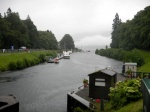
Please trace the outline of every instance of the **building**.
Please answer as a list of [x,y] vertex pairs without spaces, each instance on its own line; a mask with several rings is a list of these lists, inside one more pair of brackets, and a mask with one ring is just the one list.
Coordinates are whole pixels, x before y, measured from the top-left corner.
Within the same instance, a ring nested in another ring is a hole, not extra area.
[[117,73],[114,71],[108,68],[104,69],[103,69],[96,72],[92,73],[88,75],[89,77],[89,97],[95,99],[99,98],[100,99],[109,99],[108,93],[109,95],[110,91],[110,87],[114,87],[117,80]]
[[133,72],[134,74],[132,75],[136,76],[137,68],[137,63],[125,63],[122,68],[122,72],[126,77],[127,74],[125,73],[129,70]]

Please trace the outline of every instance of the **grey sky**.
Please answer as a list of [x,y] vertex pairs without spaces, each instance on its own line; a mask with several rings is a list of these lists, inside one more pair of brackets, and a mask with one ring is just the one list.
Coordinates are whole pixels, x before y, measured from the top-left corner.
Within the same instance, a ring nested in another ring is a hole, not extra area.
[[44,30],[42,31],[51,30],[55,35],[57,40],[60,41],[65,34],[70,34],[73,38],[76,46],[78,47],[95,46],[99,46],[99,47],[109,45],[111,41],[111,35],[113,19],[114,19],[116,13],[118,13],[121,20],[124,22],[127,20],[131,20],[137,12],[144,9],[145,7],[150,5],[150,0],[0,0],[0,12],[3,16],[4,11],[5,13],[9,7],[11,8],[13,12],[19,12],[20,18],[22,19],[26,19],[27,15],[29,15],[31,19],[37,27],[38,30]]

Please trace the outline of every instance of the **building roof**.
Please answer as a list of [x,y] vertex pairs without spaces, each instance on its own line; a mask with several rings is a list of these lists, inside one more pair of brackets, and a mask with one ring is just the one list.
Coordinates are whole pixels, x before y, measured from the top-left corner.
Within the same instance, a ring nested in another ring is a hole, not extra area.
[[144,82],[146,86],[150,93],[150,79],[146,78],[142,80],[144,81],[142,82]]
[[129,65],[136,66],[138,64],[136,63],[126,63],[123,65]]
[[118,73],[108,68],[104,68],[106,69],[103,69],[99,71],[89,74],[88,76],[98,72],[104,73],[111,76],[116,75],[114,74]]
[[110,69],[104,69],[100,71],[111,76],[115,75],[116,73],[116,72]]

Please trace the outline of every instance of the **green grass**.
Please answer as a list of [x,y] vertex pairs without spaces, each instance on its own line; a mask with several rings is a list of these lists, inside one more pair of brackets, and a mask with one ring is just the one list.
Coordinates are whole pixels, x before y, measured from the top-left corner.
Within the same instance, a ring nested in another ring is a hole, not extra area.
[[[95,105],[97,108],[95,112],[143,112],[143,108],[142,110],[143,106],[143,99],[141,99],[135,102],[133,102],[123,107],[119,110],[113,110],[111,107],[111,103],[109,101],[105,101],[104,106],[104,111],[100,111],[100,103],[96,103],[95,101],[90,102]],[[90,111],[85,111],[81,110],[83,111],[76,111],[79,112],[88,112]]]
[[57,53],[54,51],[33,51],[29,53],[25,52],[15,53],[11,54],[13,53],[8,53],[2,54],[1,52],[0,57],[0,70],[4,71],[8,70],[8,66],[10,62],[17,62],[18,60],[21,61],[24,59],[31,60],[33,60],[37,58],[40,54],[44,54],[44,55],[48,54],[52,56],[55,56],[53,55]]
[[31,60],[35,58],[35,56],[30,53],[16,53],[12,54],[8,54],[0,55],[0,67],[5,67],[6,66],[11,62],[16,62],[16,61],[24,59],[24,58],[29,59]]
[[137,71],[142,72],[150,72],[150,52],[146,51],[140,50],[140,54],[144,57],[145,64],[137,69],[139,70]]
[[141,99],[135,102],[133,102],[123,107],[119,110],[113,110],[111,107],[111,106],[110,102],[106,102],[105,104],[104,111],[98,111],[101,112],[143,112],[142,105],[143,107],[143,99]]
[[123,107],[119,110],[116,112],[143,112],[143,108],[142,110],[143,106],[143,99],[138,100],[140,101],[134,102],[133,102]]

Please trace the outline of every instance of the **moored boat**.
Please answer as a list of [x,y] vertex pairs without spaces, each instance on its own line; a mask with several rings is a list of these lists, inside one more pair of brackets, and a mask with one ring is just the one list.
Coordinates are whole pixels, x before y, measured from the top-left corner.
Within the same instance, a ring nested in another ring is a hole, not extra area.
[[65,51],[63,53],[63,58],[66,59],[70,59],[70,53]]
[[53,62],[54,60],[54,63],[59,63],[59,58],[54,58]]
[[54,60],[51,56],[47,62],[50,63],[54,63]]

